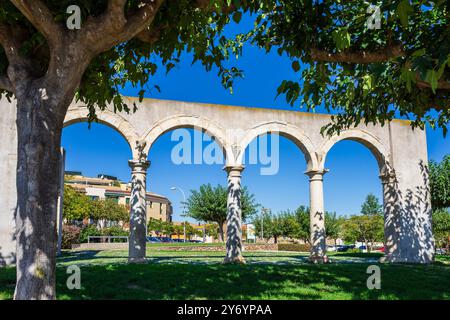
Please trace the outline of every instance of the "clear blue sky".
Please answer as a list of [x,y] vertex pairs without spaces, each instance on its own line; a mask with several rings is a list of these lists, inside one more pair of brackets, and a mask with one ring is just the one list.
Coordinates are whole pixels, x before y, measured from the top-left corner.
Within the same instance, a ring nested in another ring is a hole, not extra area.
[[[166,76],[163,70],[153,78],[149,86],[156,84],[161,87],[161,94],[154,90],[145,96],[154,98],[259,107],[292,110],[298,110],[289,106],[282,96],[275,100],[276,90],[281,81],[287,79],[296,79],[289,60],[278,56],[275,52],[267,54],[253,47],[245,47],[244,55],[236,64],[245,71],[245,79],[236,82],[233,95],[222,88],[215,71],[207,73],[200,64],[191,65],[192,58],[187,54],[183,55],[182,62]],[[335,211],[340,215],[357,214],[367,194],[373,193],[381,200],[381,186],[378,176],[378,169],[374,156],[363,146],[353,141],[342,141],[333,147],[327,157],[326,167],[331,170],[324,179],[325,205],[327,211]],[[131,156],[131,152],[125,140],[114,130],[102,125],[93,124],[89,131],[87,124],[81,123],[65,128],[63,132],[63,145],[67,151],[66,169],[80,171],[89,176],[96,176],[99,172],[114,175],[125,181],[130,180],[130,170],[127,163]],[[308,205],[308,180],[304,174],[306,163],[300,150],[291,141],[280,137],[280,170],[276,176],[260,176],[259,165],[248,165],[243,174],[243,184],[247,186],[260,204],[276,212],[288,209],[294,210],[298,205]],[[169,189],[173,186],[181,187],[188,195],[190,190],[196,189],[203,183],[226,184],[226,177],[221,165],[174,165],[171,160],[171,151],[176,142],[171,142],[171,131],[159,138],[150,151],[149,159],[152,163],[149,170],[147,190],[167,196],[173,202],[174,212],[174,220],[180,220],[182,195]],[[427,137],[429,158],[439,162],[445,154],[450,153],[450,139],[442,137],[442,132],[427,129]],[[128,88],[121,93],[136,96],[138,90]]]

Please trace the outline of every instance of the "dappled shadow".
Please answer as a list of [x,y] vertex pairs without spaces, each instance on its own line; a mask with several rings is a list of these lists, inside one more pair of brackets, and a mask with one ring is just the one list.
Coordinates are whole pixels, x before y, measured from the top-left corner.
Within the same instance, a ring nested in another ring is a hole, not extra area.
[[225,262],[242,262],[242,233],[241,222],[242,218],[241,199],[241,188],[240,179],[242,168],[236,168],[232,167],[227,169],[228,171],[228,188],[227,211],[227,230],[226,253]]
[[[138,160],[129,161],[129,164],[132,170],[130,209],[130,226],[129,249],[129,258],[130,262],[140,262],[145,258],[146,246],[146,180],[147,169],[151,163],[146,160],[146,154],[142,154]],[[143,148],[138,140],[136,149]]]
[[385,261],[389,262],[412,263],[430,263],[434,261],[434,243],[432,234],[430,196],[427,165],[422,161],[419,163],[422,181],[418,181],[414,190],[410,189],[401,188],[396,176],[395,171],[387,168],[382,177],[384,193],[385,223],[385,244],[386,248]]
[[323,212],[314,212],[310,218],[312,224],[311,227],[312,232],[311,237],[311,244],[312,242],[311,251],[311,256],[310,258],[312,262],[323,262],[323,258],[326,253],[326,231],[324,226],[325,224],[325,216]]
[[69,291],[65,285],[66,275],[62,269],[58,273],[58,292],[73,299],[248,299],[252,298],[261,299],[378,299],[382,298],[401,299],[444,299],[450,296],[449,288],[445,285],[450,279],[449,269],[426,266],[406,266],[382,265],[382,290],[367,290],[367,264],[343,265],[304,265],[292,266],[248,265],[244,266],[228,265],[199,265],[155,264],[151,265],[132,265],[94,266],[82,269],[82,289]]

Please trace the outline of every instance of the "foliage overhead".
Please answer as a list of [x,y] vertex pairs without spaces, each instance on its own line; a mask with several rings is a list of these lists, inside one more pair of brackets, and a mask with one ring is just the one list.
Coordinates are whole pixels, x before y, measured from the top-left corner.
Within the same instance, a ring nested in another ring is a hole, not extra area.
[[[224,87],[231,90],[234,77],[242,76],[242,71],[234,67],[228,67],[223,63],[231,55],[240,55],[242,42],[239,37],[235,39],[228,39],[221,34],[224,28],[230,21],[239,22],[241,14],[236,12],[241,7],[247,12],[254,12],[258,7],[257,2],[214,0],[178,0],[176,1],[158,1],[157,12],[150,25],[131,39],[127,39],[96,55],[85,71],[76,95],[76,99],[86,104],[89,109],[90,120],[95,120],[95,106],[104,109],[108,103],[113,103],[115,110],[130,112],[137,106],[127,106],[118,93],[126,84],[138,89],[141,100],[146,90],[161,90],[156,84],[151,85],[151,78],[157,71],[159,62],[166,73],[173,69],[179,61],[182,52],[192,53],[193,63],[199,62],[209,71],[213,69],[217,71]],[[34,67],[34,72],[38,77],[46,75],[52,52],[49,47],[48,38],[38,31],[36,25],[30,22],[12,1],[0,1],[0,44],[5,44],[3,37],[10,33],[21,42],[20,54],[31,62]],[[71,15],[65,12],[70,5],[76,5],[81,8],[82,20],[81,33],[84,26],[105,15],[108,9],[124,4],[125,19],[134,19],[133,14],[138,12],[142,4],[150,1],[132,0],[101,0],[97,1],[75,0],[38,0],[34,5],[44,7],[53,17],[53,22],[66,30],[66,21]],[[0,95],[7,92],[8,98],[13,97],[7,76],[8,58],[4,48],[0,45]],[[112,19],[118,21],[122,18],[119,11]],[[22,4],[33,8],[33,4]],[[78,31],[71,31],[74,35]]]
[[[427,122],[433,127],[442,127],[446,133],[450,115],[450,2],[446,0],[429,1],[419,0],[344,1],[280,0],[261,1],[254,28],[247,36],[252,42],[268,51],[275,49],[281,55],[287,55],[292,61],[292,69],[299,74],[299,81],[283,81],[278,90],[278,94],[283,94],[291,105],[297,104],[308,110],[321,106],[338,112],[333,117],[333,122],[322,129],[329,134],[343,130],[361,122],[384,123],[396,116],[408,117],[414,126],[424,127]],[[380,28],[370,28],[374,11],[369,9],[370,5],[378,5],[380,9]]]
[[[237,0],[180,0],[161,2],[155,17],[144,31],[98,54],[85,71],[76,98],[88,105],[91,120],[95,118],[95,104],[102,109],[111,102],[117,110],[133,111],[136,106],[126,106],[118,92],[128,83],[138,90],[142,99],[146,90],[161,90],[151,80],[160,62],[167,73],[179,62],[182,51],[192,53],[193,62],[199,62],[208,70],[216,69],[225,88],[232,89],[234,79],[243,75],[243,70],[225,65],[229,56],[241,56],[243,44],[249,41],[268,51],[273,49],[292,60],[293,71],[299,74],[299,81],[283,81],[277,90],[292,105],[297,104],[308,110],[321,106],[337,112],[332,122],[323,129],[331,134],[362,122],[384,123],[397,115],[413,119],[413,125],[423,127],[426,122],[435,127],[442,127],[446,133],[450,116],[449,103],[450,81],[450,3],[445,0],[430,1],[420,0],[342,1],[280,0],[241,1]],[[14,36],[21,41],[20,51],[22,55],[32,60],[37,75],[45,75],[51,57],[47,40],[24,15],[9,1],[1,1],[0,6],[0,33],[5,26],[14,28]],[[64,0],[40,0],[48,9],[56,23],[63,26],[69,16],[66,12],[68,5],[77,5],[81,8],[83,25],[93,19],[101,16],[107,8],[108,1]],[[244,14],[255,19],[254,29],[231,38],[224,36],[224,27],[231,22],[239,23]],[[368,24],[374,11],[368,10],[371,3],[379,6],[381,14],[380,29],[369,29]],[[0,75],[6,75],[8,60],[4,50],[0,46]],[[141,0],[128,0],[124,6],[127,14],[137,10]],[[11,97],[11,91],[0,85],[0,93],[5,92]]]

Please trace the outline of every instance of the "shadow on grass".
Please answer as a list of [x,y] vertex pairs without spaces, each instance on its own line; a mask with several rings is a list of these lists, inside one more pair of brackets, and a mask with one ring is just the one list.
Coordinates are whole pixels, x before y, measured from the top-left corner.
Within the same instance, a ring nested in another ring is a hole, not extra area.
[[[450,268],[438,266],[381,265],[382,286],[381,290],[367,290],[366,281],[368,276],[366,272],[367,264],[333,265],[232,265],[151,264],[137,265],[113,264],[81,266],[81,290],[68,290],[66,286],[67,275],[64,267],[57,267],[57,293],[59,299],[450,299]],[[7,268],[0,271],[0,298],[11,298],[14,290],[15,268]]]

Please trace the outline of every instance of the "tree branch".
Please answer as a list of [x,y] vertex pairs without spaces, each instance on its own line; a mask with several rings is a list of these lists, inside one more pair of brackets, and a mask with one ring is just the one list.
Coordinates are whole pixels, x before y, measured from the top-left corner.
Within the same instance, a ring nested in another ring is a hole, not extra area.
[[5,75],[0,75],[0,89],[8,91],[13,92],[13,86],[11,82],[7,76]]
[[[439,79],[438,84],[436,89],[441,90],[450,90],[450,83],[444,80],[440,80]],[[419,78],[416,82],[417,87],[422,88],[420,89],[427,88],[432,88],[431,84],[422,80],[419,80]]]
[[62,36],[63,32],[62,28],[59,24],[55,22],[53,15],[46,5],[40,0],[10,0],[17,8],[33,25],[40,33],[42,33],[47,40],[50,46],[52,46],[54,41]]
[[1,25],[0,23],[0,44],[4,49],[6,55],[9,61],[11,62],[17,57],[19,57],[19,52],[20,44],[17,37],[16,38],[15,34],[18,30],[17,28],[13,28],[10,26],[6,24],[2,23]]
[[393,45],[379,50],[373,51],[362,51],[352,52],[346,51],[338,53],[333,53],[315,48],[310,50],[311,60],[325,62],[341,63],[364,64],[385,62],[405,55],[405,53],[401,45]]
[[143,42],[150,44],[154,43],[160,39],[161,32],[169,27],[169,25],[162,25],[164,26],[160,26],[153,28],[149,28],[145,29],[138,34],[137,33],[136,38]]
[[125,8],[126,0],[109,0],[107,9],[101,17],[97,18],[90,17],[83,26],[79,35],[80,41],[85,41],[88,46],[97,53],[105,51],[122,42],[127,41],[133,38],[151,24],[160,6],[165,0],[147,0],[142,2],[138,9],[132,12],[125,13]]

